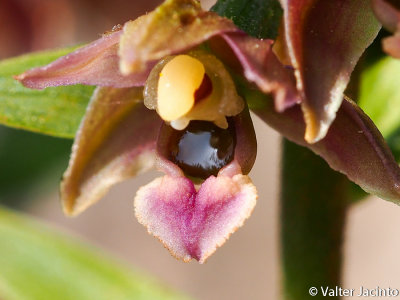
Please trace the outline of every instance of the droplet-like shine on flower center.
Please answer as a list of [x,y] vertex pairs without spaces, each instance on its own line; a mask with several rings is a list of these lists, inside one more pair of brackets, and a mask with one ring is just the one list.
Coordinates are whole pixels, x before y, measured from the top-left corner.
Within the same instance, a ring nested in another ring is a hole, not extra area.
[[169,145],[169,159],[175,163],[188,175],[196,178],[205,179],[212,175],[216,176],[219,170],[233,160],[236,138],[232,122],[228,122],[230,126],[226,129],[222,129],[211,122],[203,121],[191,121],[188,127],[184,130],[180,131],[174,130],[174,134]]

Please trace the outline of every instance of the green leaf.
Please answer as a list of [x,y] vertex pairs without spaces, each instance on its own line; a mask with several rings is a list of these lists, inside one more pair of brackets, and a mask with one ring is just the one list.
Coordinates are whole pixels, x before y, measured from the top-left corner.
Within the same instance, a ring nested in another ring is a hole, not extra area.
[[44,65],[76,49],[76,47],[30,54],[6,60],[0,62],[0,124],[60,137],[73,138],[78,127],[81,119],[85,112],[86,106],[95,87],[78,85],[65,87],[58,87],[48,88],[41,91],[29,89],[24,87],[12,77],[34,67]]
[[400,84],[399,80],[400,72],[400,60],[389,57],[382,58],[375,63],[369,66],[361,75],[361,80],[359,104],[375,123],[385,137],[387,137],[400,127]]
[[400,72],[400,60],[387,56],[371,64],[362,72],[361,79],[359,105],[365,111],[378,127],[387,141],[397,161],[400,162],[400,84],[399,80]]
[[170,291],[150,280],[133,272],[129,267],[118,264],[98,252],[81,245],[73,240],[46,228],[41,224],[0,208],[0,299],[15,300],[46,300],[50,299],[65,300],[146,300],[187,299],[182,296]]
[[278,0],[218,0],[216,4],[210,9],[213,11],[224,17],[230,18],[239,28],[251,35],[258,38],[264,38],[275,39],[277,35],[282,15],[282,10]]
[[71,139],[62,139],[6,127],[0,125],[0,164],[2,172],[0,172],[0,203],[6,204],[15,207],[21,205],[24,201],[29,201],[33,198],[29,194],[38,188],[35,184],[41,184],[40,189],[40,193],[48,186],[54,187],[58,185],[58,181],[67,165],[72,143]]

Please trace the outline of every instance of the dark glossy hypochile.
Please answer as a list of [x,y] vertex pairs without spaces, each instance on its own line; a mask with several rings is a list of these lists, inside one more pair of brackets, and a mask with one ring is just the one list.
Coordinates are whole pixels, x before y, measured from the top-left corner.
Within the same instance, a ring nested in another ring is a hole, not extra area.
[[181,131],[174,130],[169,143],[169,159],[180,167],[184,171],[186,175],[196,178],[205,179],[212,175],[216,176],[219,170],[233,160],[236,141],[236,137],[233,123],[230,119],[228,129],[222,129],[210,122],[204,121],[191,121],[187,128]]

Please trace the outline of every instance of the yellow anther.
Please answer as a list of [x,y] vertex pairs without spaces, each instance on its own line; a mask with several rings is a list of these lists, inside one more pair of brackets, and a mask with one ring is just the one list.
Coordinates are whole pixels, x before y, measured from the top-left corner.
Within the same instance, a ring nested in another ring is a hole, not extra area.
[[166,64],[162,70],[159,77],[157,95],[157,107],[159,115],[166,121],[173,121],[183,116],[191,110],[195,102],[195,92],[200,86],[203,80],[205,73],[205,69],[203,65],[199,60],[187,55],[178,55]]

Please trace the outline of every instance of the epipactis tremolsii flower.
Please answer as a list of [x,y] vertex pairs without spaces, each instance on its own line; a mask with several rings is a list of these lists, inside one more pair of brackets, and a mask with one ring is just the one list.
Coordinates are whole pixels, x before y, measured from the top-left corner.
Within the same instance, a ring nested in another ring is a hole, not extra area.
[[[261,100],[252,110],[267,123],[291,140],[308,147],[327,161],[332,168],[345,174],[365,190],[395,202],[399,201],[400,171],[381,135],[372,122],[352,101],[342,97],[356,60],[376,35],[380,27],[368,5],[352,1],[281,1],[285,12],[279,59],[272,50],[273,41],[253,38],[238,29],[231,21],[212,12],[203,11],[196,0],[168,0],[152,12],[104,34],[100,39],[46,66],[30,70],[16,77],[27,87],[40,89],[52,86],[82,83],[97,86],[75,139],[69,166],[61,182],[61,193],[65,214],[76,215],[101,198],[112,185],[155,166],[166,174],[138,190],[134,203],[136,216],[141,223],[167,247],[174,256],[185,261],[195,259],[202,263],[248,218],[256,203],[257,192],[248,175],[255,161],[256,140],[247,105],[255,94]],[[305,30],[303,36],[292,29],[296,26]],[[319,34],[307,37],[310,28]],[[239,91],[236,81],[247,86]],[[318,64],[328,66],[322,73]],[[324,43],[328,33],[333,38]],[[310,53],[302,56],[306,47]]]

